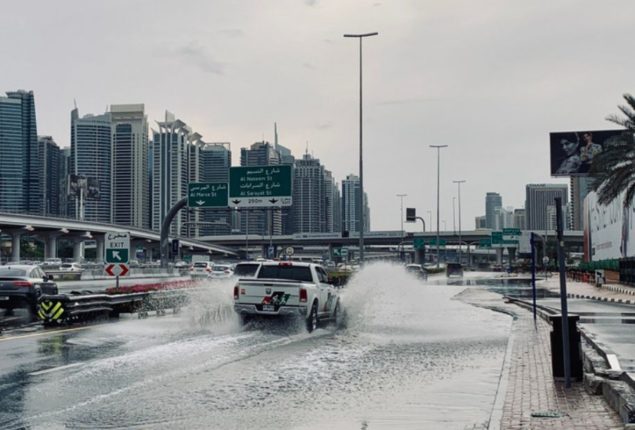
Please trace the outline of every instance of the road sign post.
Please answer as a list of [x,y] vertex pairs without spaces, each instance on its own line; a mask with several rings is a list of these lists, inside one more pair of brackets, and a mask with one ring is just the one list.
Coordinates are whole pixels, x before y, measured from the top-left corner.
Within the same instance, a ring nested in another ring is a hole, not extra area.
[[115,276],[116,280],[116,288],[119,288],[119,276],[125,276],[129,271],[128,267],[130,250],[130,232],[107,232],[105,235],[105,240],[104,244],[105,250],[105,272],[110,276]]
[[292,181],[291,176],[292,170],[290,165],[275,165],[271,166],[237,167],[230,167],[229,203],[237,208],[252,207],[270,208],[274,207],[291,206],[292,202]]
[[188,207],[193,208],[211,208],[228,207],[228,183],[205,183],[193,182],[188,184]]

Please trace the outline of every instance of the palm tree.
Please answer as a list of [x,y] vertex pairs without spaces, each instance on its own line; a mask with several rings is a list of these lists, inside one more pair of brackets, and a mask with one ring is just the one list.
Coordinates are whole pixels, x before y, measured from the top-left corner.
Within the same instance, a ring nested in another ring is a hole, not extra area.
[[618,106],[624,117],[612,114],[605,119],[624,128],[624,132],[606,141],[602,151],[594,156],[590,169],[590,176],[594,178],[592,189],[598,193],[598,200],[600,204],[607,205],[625,191],[624,207],[630,207],[635,197],[635,98],[629,94],[624,94],[627,105]]

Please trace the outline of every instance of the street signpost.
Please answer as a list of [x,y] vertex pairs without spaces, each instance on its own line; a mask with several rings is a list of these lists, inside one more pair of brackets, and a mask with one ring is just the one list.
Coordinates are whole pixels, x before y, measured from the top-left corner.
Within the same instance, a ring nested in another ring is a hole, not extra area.
[[413,241],[413,246],[415,250],[425,249],[425,242],[424,238],[415,238]]
[[291,176],[292,170],[290,165],[273,165],[269,166],[239,167],[230,167],[229,202],[232,206],[239,208],[274,208],[292,205],[292,181]]
[[503,248],[503,232],[501,231],[492,231],[491,236],[491,247],[494,248]]
[[105,250],[105,260],[106,264],[104,268],[105,272],[110,276],[115,276],[116,280],[116,287],[119,287],[119,276],[126,276],[129,271],[128,267],[130,251],[130,232],[107,232],[105,235],[105,240],[104,244]]
[[503,246],[509,248],[518,247],[519,242],[521,234],[520,228],[503,228],[502,234]]
[[228,183],[205,183],[193,182],[188,184],[188,207],[193,208],[217,208],[221,207],[224,208],[228,206]]
[[486,238],[488,239],[480,239],[479,242],[479,247],[482,248],[491,248],[492,246],[492,239],[490,238]]

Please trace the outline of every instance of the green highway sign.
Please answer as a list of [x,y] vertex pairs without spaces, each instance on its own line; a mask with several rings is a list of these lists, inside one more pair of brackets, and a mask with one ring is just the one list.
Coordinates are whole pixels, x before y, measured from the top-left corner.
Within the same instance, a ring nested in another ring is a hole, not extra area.
[[340,247],[334,247],[333,249],[332,247],[333,256],[336,257],[341,257],[342,255],[342,248]]
[[415,250],[425,249],[425,242],[424,238],[415,238],[413,241],[413,246]]
[[504,247],[517,247],[518,245],[521,234],[521,230],[518,228],[504,228],[502,233],[503,243]]
[[130,236],[129,232],[106,232],[104,245],[105,253],[105,263],[120,263],[126,264],[129,262],[130,248]]
[[494,248],[502,248],[503,246],[503,232],[501,231],[492,231],[491,236],[491,247]]
[[106,249],[106,263],[127,263],[129,260],[129,249]]
[[[437,246],[437,243],[436,238],[432,238],[429,244],[430,246],[435,247]],[[440,239],[439,242],[439,246],[442,247],[446,246],[447,242],[447,240],[445,239]]]
[[479,242],[479,247],[482,248],[491,248],[492,246],[492,242],[491,238],[487,239],[480,239]]
[[188,207],[194,208],[228,207],[228,183],[202,183],[194,182],[188,184]]
[[341,257],[346,258],[348,255],[348,248],[342,247],[341,250]]
[[270,166],[238,167],[230,167],[230,173],[229,202],[236,207],[275,207],[290,206],[292,203],[292,170],[291,165],[272,165]]

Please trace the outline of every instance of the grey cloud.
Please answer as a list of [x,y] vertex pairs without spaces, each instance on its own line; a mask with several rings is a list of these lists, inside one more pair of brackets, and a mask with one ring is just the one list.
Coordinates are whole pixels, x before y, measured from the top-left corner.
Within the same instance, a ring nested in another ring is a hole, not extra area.
[[318,2],[318,0],[306,0],[304,1],[306,5],[311,6],[315,6]]
[[377,105],[384,106],[394,105],[417,104],[422,103],[437,102],[442,100],[439,98],[415,97],[414,98],[390,99],[378,102]]
[[334,124],[333,123],[329,121],[330,122],[327,122],[319,124],[316,125],[316,129],[321,130],[327,130],[332,128]]
[[202,47],[195,43],[190,43],[189,45],[183,46],[172,51],[173,57],[181,58],[184,62],[196,67],[205,72],[220,75],[224,74],[225,65],[215,59]]
[[243,30],[235,28],[231,28],[229,29],[225,29],[218,31],[219,34],[232,38],[236,38],[243,37],[245,34]]
[[305,62],[301,65],[306,68],[312,70],[317,70],[317,67],[310,63],[306,62]]

